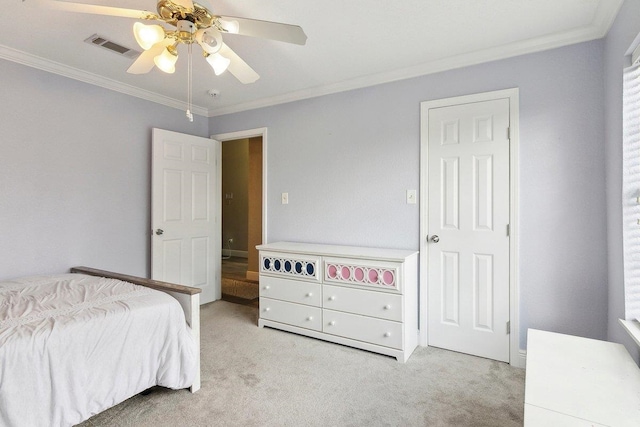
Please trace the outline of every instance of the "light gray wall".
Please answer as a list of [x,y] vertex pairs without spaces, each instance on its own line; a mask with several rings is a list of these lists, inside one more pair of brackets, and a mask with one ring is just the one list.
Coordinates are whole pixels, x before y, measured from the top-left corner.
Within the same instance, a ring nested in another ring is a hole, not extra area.
[[[180,111],[1,60],[0,73],[3,89],[0,101],[0,278],[67,270],[70,265],[82,264],[146,276],[149,262],[149,167],[151,128],[157,127],[199,136],[268,126],[268,240],[288,240],[418,249],[419,205],[405,205],[405,190],[419,187],[419,102],[513,87],[520,87],[520,225],[521,347],[525,347],[526,328],[533,327],[597,338],[607,337],[607,246],[606,199],[605,194],[603,41],[597,41],[399,82],[241,113],[188,123]],[[607,144],[608,190],[615,189],[617,149]],[[607,59],[619,47],[615,37],[607,38]],[[618,101],[610,100],[615,83],[607,77],[607,107]],[[280,205],[280,192],[289,192],[290,205]],[[607,110],[608,126],[622,114]],[[614,32],[628,33],[626,24],[616,24]],[[617,299],[621,284],[613,284],[609,290]],[[616,236],[609,245],[615,262]],[[607,141],[616,140],[611,130],[607,129]]]
[[[515,87],[520,87],[520,226],[521,348],[526,346],[526,329],[531,327],[601,339],[607,336],[607,251],[604,148],[603,73],[603,41],[596,41],[408,80],[210,119],[210,130],[214,134],[268,126],[267,173],[268,236],[270,242],[282,240],[413,249],[419,249],[419,205],[405,205],[405,190],[419,188],[420,101],[430,100]],[[289,205],[280,205],[280,192],[289,192]]]
[[636,362],[640,360],[640,353],[637,346],[618,323],[618,318],[624,318],[624,288],[622,232],[622,117],[623,69],[630,65],[630,60],[624,55],[640,31],[640,0],[626,0],[605,40],[604,68],[605,78],[605,128],[607,204],[608,260],[608,340],[623,343],[635,358]]
[[151,129],[155,127],[202,136],[209,136],[207,118],[196,117],[194,123],[189,123],[180,111],[0,59],[0,232],[0,280],[31,274],[65,272],[73,265],[84,265],[144,276],[149,272],[150,192],[150,159]]

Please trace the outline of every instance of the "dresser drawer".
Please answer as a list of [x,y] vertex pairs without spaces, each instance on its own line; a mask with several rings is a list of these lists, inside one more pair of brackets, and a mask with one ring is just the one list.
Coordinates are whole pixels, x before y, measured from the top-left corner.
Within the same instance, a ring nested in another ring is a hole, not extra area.
[[395,294],[343,287],[325,285],[323,290],[324,296],[323,307],[328,309],[341,311],[384,319],[398,321],[402,321],[402,296]]
[[322,303],[322,289],[320,284],[260,275],[260,297],[264,297],[320,307]]
[[266,275],[320,283],[322,279],[322,272],[321,257],[312,255],[294,254],[260,251],[260,273]]
[[322,331],[322,310],[319,308],[261,297],[260,300],[260,316],[261,318],[313,330]]
[[399,349],[403,349],[402,325],[401,323],[335,311],[323,309],[323,332],[329,334],[339,336],[392,348]]
[[392,262],[368,260],[364,260],[324,257],[324,274],[323,279],[325,283],[331,283],[365,287],[372,288],[379,288],[391,291],[402,292],[401,264]]

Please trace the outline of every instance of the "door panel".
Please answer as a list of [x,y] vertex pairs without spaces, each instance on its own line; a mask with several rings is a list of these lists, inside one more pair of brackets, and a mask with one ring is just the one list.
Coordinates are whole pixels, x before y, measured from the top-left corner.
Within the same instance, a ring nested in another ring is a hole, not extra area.
[[494,285],[493,278],[493,255],[489,254],[474,254],[474,306],[475,318],[474,327],[477,329],[484,329],[488,331],[493,331],[494,304],[493,299],[493,289]]
[[154,232],[152,238],[152,279],[199,287],[203,290],[200,300],[203,304],[220,298],[220,253],[220,188],[218,163],[219,141],[155,129],[153,135],[152,190],[152,223]]
[[173,283],[181,284],[181,261],[183,257],[182,250],[182,241],[178,239],[171,240],[167,239],[163,239],[161,252],[162,259],[161,272],[159,276],[153,274],[152,278],[155,279]]
[[485,230],[489,231],[493,230],[493,172],[493,156],[474,156],[474,171],[473,175],[474,183],[473,187],[475,192],[474,203],[475,201],[474,216],[474,230]]
[[162,215],[165,222],[174,221],[181,221],[183,218],[182,208],[183,204],[180,202],[183,198],[182,193],[184,185],[183,184],[183,175],[182,171],[176,170],[163,170],[164,182],[164,188],[162,192]]
[[441,160],[442,180],[441,197],[442,195],[442,212],[441,216],[442,220],[441,228],[455,229],[459,229],[459,158],[444,158]]
[[428,235],[440,237],[438,241],[430,240],[428,244],[428,344],[434,346],[504,361],[509,361],[509,339],[507,328],[509,317],[509,238],[507,232],[509,220],[509,99],[494,100],[430,109],[428,115]]

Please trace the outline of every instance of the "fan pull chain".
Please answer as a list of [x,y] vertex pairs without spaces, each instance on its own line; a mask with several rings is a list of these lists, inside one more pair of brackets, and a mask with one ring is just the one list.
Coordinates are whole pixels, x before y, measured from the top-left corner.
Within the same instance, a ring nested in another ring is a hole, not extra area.
[[190,42],[188,45],[188,93],[187,108],[186,115],[189,121],[193,123],[193,115],[191,111],[192,107],[192,45]]

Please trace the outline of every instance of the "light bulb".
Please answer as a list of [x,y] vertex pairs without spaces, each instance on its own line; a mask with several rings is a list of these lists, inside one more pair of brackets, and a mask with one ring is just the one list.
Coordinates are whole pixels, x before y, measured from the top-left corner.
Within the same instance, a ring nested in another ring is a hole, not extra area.
[[231,61],[227,58],[217,53],[213,54],[207,55],[206,60],[210,65],[213,69],[216,75],[222,74],[228,67]]
[[178,58],[177,53],[170,52],[168,48],[163,50],[163,52],[155,57],[154,60],[155,65],[162,71],[166,73],[170,73],[171,74],[175,72],[175,64]]
[[142,49],[147,50],[157,43],[161,41],[165,38],[165,32],[163,28],[159,25],[146,25],[139,22],[136,22],[133,27],[134,36],[136,40]]
[[229,33],[237,34],[239,31],[239,23],[237,20],[233,20],[227,21],[228,20],[219,19],[220,26],[226,31]]
[[197,41],[205,52],[209,54],[213,54],[217,52],[221,49],[222,45],[222,36],[218,30],[214,28],[209,28],[205,29],[199,29],[196,33],[195,37]]

